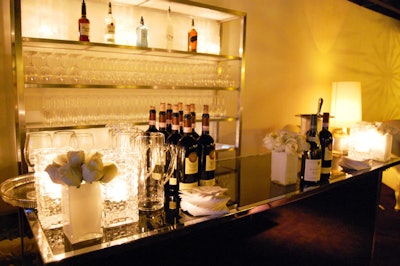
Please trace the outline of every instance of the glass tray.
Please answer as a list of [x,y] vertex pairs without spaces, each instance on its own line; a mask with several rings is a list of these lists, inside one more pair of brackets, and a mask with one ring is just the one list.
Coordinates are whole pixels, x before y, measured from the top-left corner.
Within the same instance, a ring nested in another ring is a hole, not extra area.
[[36,208],[36,202],[35,181],[34,183],[35,178],[33,174],[26,174],[28,175],[23,175],[16,177],[8,179],[2,183],[0,187],[1,195],[2,199],[7,203],[14,206],[18,207],[27,208]]

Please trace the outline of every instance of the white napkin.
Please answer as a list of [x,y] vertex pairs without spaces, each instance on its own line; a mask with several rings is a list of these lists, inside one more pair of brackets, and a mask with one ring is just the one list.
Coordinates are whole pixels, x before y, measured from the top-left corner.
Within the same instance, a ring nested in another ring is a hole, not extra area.
[[230,198],[223,193],[227,191],[227,188],[222,188],[218,186],[201,186],[194,188],[180,191],[181,203],[181,209],[189,213],[194,216],[215,215],[222,215],[230,212],[226,205]]
[[353,170],[357,170],[357,171],[371,168],[371,160],[368,159],[364,160],[359,160],[347,157],[342,157],[341,161],[339,163],[340,166],[345,169]]

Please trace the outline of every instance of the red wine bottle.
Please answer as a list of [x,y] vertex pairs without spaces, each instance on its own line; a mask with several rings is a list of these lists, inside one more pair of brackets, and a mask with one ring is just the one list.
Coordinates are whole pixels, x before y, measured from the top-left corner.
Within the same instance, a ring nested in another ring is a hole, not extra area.
[[158,131],[156,127],[156,110],[154,106],[150,106],[149,115],[149,126],[147,130],[146,131],[147,133],[154,132],[158,132]]
[[170,134],[172,133],[172,112],[173,114],[172,106],[169,102],[167,105],[166,116],[166,129],[169,135]]
[[331,172],[332,164],[332,149],[333,139],[332,134],[329,130],[329,113],[323,113],[323,122],[322,129],[319,133],[319,138],[321,145],[322,154],[321,175],[321,180],[328,180],[330,176]]
[[197,142],[199,150],[199,186],[211,186],[215,185],[216,156],[215,143],[213,137],[209,133],[209,120],[208,105],[204,105],[203,109],[202,120],[202,133]]
[[165,141],[168,138],[169,134],[166,127],[167,125],[166,120],[166,116],[165,103],[160,103],[159,118],[159,122],[158,127],[159,125],[158,131],[164,134]]
[[197,141],[193,138],[192,131],[191,123],[190,106],[186,105],[184,110],[183,129],[183,135],[179,141],[177,145],[177,168],[179,179],[178,181],[179,185],[179,190],[188,189],[198,186],[198,180],[199,182],[198,173],[198,148]]
[[192,133],[193,137],[197,140],[199,138],[199,134],[195,131],[196,123],[196,119],[195,104],[190,104],[190,110],[191,116],[192,120],[191,118],[192,128]]
[[[172,118],[172,131],[166,141],[167,144],[177,146],[178,143],[182,136],[180,133],[179,118],[179,112],[178,105],[174,103],[173,107]],[[179,189],[178,185],[178,181],[179,175],[177,169],[177,163],[175,163],[174,170],[174,172],[170,178],[167,184],[167,189],[165,190],[168,194],[172,194],[173,195],[178,193]]]
[[310,146],[309,150],[303,152],[302,156],[300,178],[301,182],[305,185],[318,185],[320,180],[321,170],[321,162],[322,154],[318,135],[317,134],[317,115],[312,114],[311,118],[311,122],[310,129],[306,135],[306,139]]

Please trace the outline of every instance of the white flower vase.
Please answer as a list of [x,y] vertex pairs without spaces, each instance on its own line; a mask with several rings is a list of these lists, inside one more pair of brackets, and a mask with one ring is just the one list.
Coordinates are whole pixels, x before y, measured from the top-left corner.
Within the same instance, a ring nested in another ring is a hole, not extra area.
[[67,237],[71,244],[81,243],[89,240],[93,240],[101,238],[103,234],[102,229],[102,209],[101,190],[99,182],[94,182],[92,183],[82,183],[79,188],[72,186],[63,185],[62,190],[62,208],[64,224],[63,229],[65,236]]
[[271,168],[271,180],[282,185],[286,185],[295,184],[297,180],[298,166],[298,158],[296,154],[293,154],[284,152],[280,152],[272,151]]

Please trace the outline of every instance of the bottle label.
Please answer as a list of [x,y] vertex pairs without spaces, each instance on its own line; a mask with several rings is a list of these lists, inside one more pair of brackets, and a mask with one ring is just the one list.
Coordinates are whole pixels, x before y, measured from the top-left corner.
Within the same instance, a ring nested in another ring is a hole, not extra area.
[[197,42],[197,35],[192,36],[190,38],[190,42],[192,43]]
[[177,203],[174,201],[170,201],[169,204],[169,206],[168,206],[170,210],[175,210],[177,207]]
[[106,29],[106,33],[109,34],[115,34],[115,25],[112,23],[111,23],[107,25]]
[[159,122],[159,128],[165,128],[166,127],[166,123],[164,122]]
[[304,180],[307,181],[316,182],[320,180],[321,170],[321,159],[306,159],[305,161]]
[[191,133],[192,132],[192,128],[190,127],[183,127],[183,132],[186,133]]
[[209,155],[206,156],[206,163],[205,170],[208,171],[215,171],[216,167],[216,157],[215,155],[216,153],[214,149],[213,151],[211,151]]
[[185,158],[185,174],[194,174],[198,173],[198,157],[196,152],[191,152],[187,158]]
[[152,176],[153,179],[157,180],[161,180],[162,174],[162,173],[153,172],[151,176]]
[[149,120],[149,125],[156,125],[156,121],[154,120]]
[[80,36],[89,36],[90,32],[90,24],[88,23],[81,23],[79,24]]
[[215,184],[215,178],[208,180],[200,180],[200,186],[214,186]]
[[169,180],[169,185],[177,185],[177,178],[173,177],[172,176]]
[[331,167],[322,167],[321,170],[321,174],[330,174],[331,170]]
[[180,128],[180,126],[178,125],[172,124],[172,130],[179,130]]
[[180,182],[179,185],[179,189],[181,190],[190,189],[194,188],[198,186],[198,183],[197,182],[189,183],[184,183]]
[[332,148],[332,144],[328,144],[330,145],[324,149],[324,160],[327,161],[331,161],[333,157]]
[[209,126],[202,126],[202,131],[209,131]]

